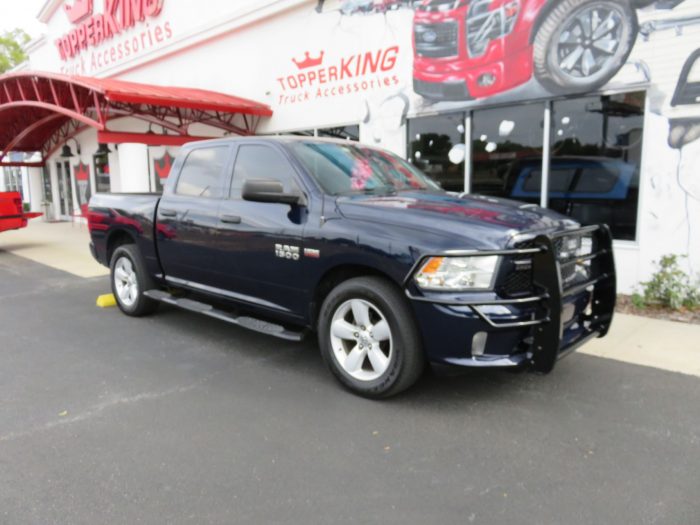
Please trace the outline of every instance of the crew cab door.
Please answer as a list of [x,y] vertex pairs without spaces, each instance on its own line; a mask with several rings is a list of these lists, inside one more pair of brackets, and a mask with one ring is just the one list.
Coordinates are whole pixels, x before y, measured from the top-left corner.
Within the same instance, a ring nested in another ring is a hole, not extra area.
[[283,150],[275,145],[252,142],[238,145],[236,149],[232,182],[228,198],[221,202],[218,230],[219,234],[219,255],[217,259],[219,287],[233,293],[234,297],[261,307],[297,317],[303,317],[308,309],[308,290],[300,283],[304,267],[303,246],[303,234],[308,210],[305,206],[276,203],[244,201],[241,195],[244,182],[251,179],[273,179],[281,182],[286,192],[299,191],[303,189],[295,169]]
[[166,278],[175,284],[210,285],[215,281],[211,262],[218,252],[217,239],[217,229],[219,222],[219,208],[228,188],[230,156],[232,149],[229,145],[212,145],[193,148],[187,155],[172,188],[164,194],[159,203],[156,220],[156,237],[159,256]]

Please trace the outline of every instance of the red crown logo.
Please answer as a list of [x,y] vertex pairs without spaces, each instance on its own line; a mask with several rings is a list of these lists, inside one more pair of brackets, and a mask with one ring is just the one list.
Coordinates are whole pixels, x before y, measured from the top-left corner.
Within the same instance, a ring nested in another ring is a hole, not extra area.
[[324,56],[324,51],[321,51],[318,57],[314,58],[311,57],[309,52],[306,50],[305,55],[303,60],[292,59],[297,68],[301,70],[310,68],[318,66],[322,64]]
[[155,159],[154,164],[155,172],[160,180],[167,179],[171,170],[174,159],[175,158],[166,151],[165,155],[159,159]]
[[93,0],[75,0],[71,6],[67,2],[64,6],[64,9],[71,23],[76,24],[93,13]]
[[81,162],[80,164],[74,166],[74,171],[76,181],[87,181],[89,178],[89,166]]

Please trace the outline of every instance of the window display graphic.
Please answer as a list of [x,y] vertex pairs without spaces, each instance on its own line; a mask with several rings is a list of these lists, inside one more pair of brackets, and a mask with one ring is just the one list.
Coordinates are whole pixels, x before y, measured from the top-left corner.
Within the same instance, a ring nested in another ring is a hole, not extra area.
[[81,209],[87,205],[91,196],[90,187],[90,169],[89,165],[85,164],[81,161],[78,165],[74,165],[73,169],[77,193],[78,203]]
[[170,173],[174,161],[174,157],[167,150],[162,157],[154,159],[153,163],[154,163],[153,167],[156,175],[156,188],[158,192],[162,192],[165,183]]
[[532,94],[540,97],[594,92],[609,84],[628,63],[640,36],[646,41],[655,33],[673,29],[680,34],[684,28],[700,25],[700,16],[678,16],[640,21],[640,12],[675,13],[674,9],[686,4],[687,0],[425,0],[418,1],[374,0],[319,0],[314,11],[329,17],[331,13],[339,14],[341,19],[381,14],[385,16],[388,25],[395,23],[388,17],[408,9],[413,12],[411,26],[413,63],[411,81],[414,93],[424,98],[426,103],[476,101],[507,93],[521,86],[530,85]]
[[96,191],[99,193],[110,192],[111,188],[109,158],[108,153],[99,153],[94,155],[95,174],[96,184]]
[[609,82],[626,62],[637,38],[638,24],[635,8],[649,5],[649,0],[624,1],[556,0],[460,1],[431,0],[417,6],[414,22],[414,90],[426,98],[438,100],[464,100],[489,97],[526,83],[534,76],[545,89],[554,94],[595,91]]

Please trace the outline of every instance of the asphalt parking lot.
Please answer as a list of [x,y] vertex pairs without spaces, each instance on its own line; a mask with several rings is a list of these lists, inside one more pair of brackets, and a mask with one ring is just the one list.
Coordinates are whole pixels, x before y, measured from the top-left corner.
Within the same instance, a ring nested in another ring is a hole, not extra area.
[[135,320],[94,306],[96,296],[108,290],[108,278],[81,279],[0,251],[0,523],[66,524],[151,523],[307,523],[698,524],[700,518],[700,379],[580,354],[568,358],[549,376],[488,372],[428,375],[409,393],[385,402],[365,401],[342,390],[324,368],[313,340],[300,344],[287,343],[167,307],[151,318]]

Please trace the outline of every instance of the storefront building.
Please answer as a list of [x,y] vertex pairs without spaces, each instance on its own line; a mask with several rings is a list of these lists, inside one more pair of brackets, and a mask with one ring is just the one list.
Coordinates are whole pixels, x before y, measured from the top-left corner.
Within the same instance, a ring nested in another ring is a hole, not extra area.
[[[29,45],[30,60],[17,75],[35,72],[39,81],[3,95],[3,86],[15,87],[12,78],[0,86],[0,106],[33,97],[31,86],[47,86],[66,81],[66,106],[71,106],[71,78],[96,78],[96,103],[80,109],[94,120],[100,109],[111,112],[103,127],[70,125],[43,139],[45,146],[24,166],[32,210],[47,209],[52,220],[77,216],[94,192],[160,191],[181,144],[194,138],[250,133],[267,134],[292,133],[345,138],[392,150],[430,174],[448,190],[515,199],[550,207],[585,224],[607,222],[613,229],[621,291],[629,292],[653,272],[653,262],[668,253],[681,254],[690,271],[700,269],[700,179],[696,167],[700,159],[700,4],[690,0],[600,0],[324,0],[210,0],[205,4],[191,0],[47,0],[38,18],[46,24],[46,34]],[[243,105],[198,111],[196,101],[158,102],[131,94],[129,109],[118,105],[100,82],[115,80],[145,85],[200,89],[241,100]],[[184,109],[190,112],[185,124],[177,115]]]

